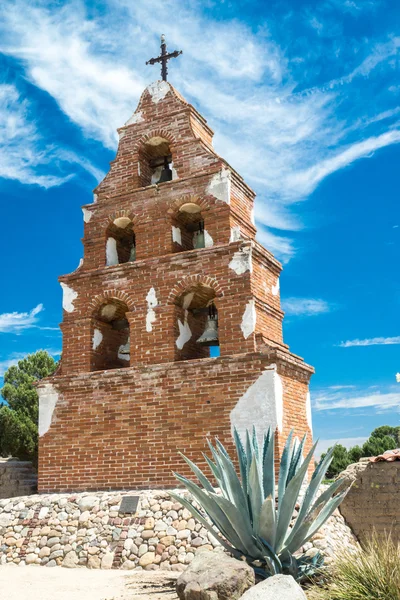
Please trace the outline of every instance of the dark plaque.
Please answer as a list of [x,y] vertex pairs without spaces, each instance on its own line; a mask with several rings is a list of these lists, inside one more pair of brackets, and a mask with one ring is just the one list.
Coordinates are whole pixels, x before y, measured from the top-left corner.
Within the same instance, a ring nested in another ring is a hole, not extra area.
[[126,496],[122,498],[121,504],[119,509],[119,513],[128,514],[135,514],[137,510],[139,501],[139,496]]

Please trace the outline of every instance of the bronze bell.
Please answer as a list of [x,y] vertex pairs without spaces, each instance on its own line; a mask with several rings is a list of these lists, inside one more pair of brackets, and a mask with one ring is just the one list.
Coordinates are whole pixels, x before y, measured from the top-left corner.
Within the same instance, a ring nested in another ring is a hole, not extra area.
[[217,312],[215,306],[211,305],[209,308],[209,313],[208,315],[205,329],[202,335],[197,339],[197,343],[198,343],[204,346],[219,346],[218,327],[218,321]]
[[168,158],[166,156],[164,159],[164,166],[161,172],[160,178],[157,183],[167,182],[172,180],[172,171],[170,167],[169,166]]

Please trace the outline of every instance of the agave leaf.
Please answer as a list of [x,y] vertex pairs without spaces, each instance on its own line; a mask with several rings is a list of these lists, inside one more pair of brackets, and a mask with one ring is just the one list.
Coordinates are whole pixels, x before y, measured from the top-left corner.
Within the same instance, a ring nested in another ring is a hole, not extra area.
[[180,504],[188,509],[196,520],[197,520],[220,542],[222,546],[236,558],[240,560],[242,555],[242,553],[231,545],[222,537],[218,536],[217,532],[214,528],[193,505],[190,501],[180,496],[176,493],[171,491],[170,496],[176,499]]
[[210,449],[215,462],[215,465],[218,471],[219,475],[217,480],[222,493],[229,499],[229,493],[226,484],[225,479],[225,475],[221,463],[219,455],[217,451],[209,440],[207,440]]
[[250,522],[244,516],[242,512],[231,502],[222,496],[209,493],[213,500],[217,503],[232,526],[235,530],[241,541],[241,546],[239,546],[245,550],[245,552],[256,559],[262,558],[262,553],[261,548],[257,545],[257,541],[254,537],[251,528]]
[[290,465],[291,454],[290,450],[293,433],[293,431],[291,431],[286,441],[282,454],[279,473],[278,488],[278,518],[280,513],[281,505],[281,501],[283,500],[286,486],[287,477]]
[[291,464],[289,470],[287,481],[287,483],[292,479],[297,472],[300,467],[302,462],[303,452],[307,436],[305,434],[301,442],[296,446],[298,447],[293,447],[293,451]]
[[198,479],[205,489],[211,492],[215,492],[214,488],[211,484],[208,479],[200,469],[193,462],[180,452],[179,454],[180,454],[185,461],[189,466]]
[[220,474],[218,468],[205,453],[202,453],[202,454],[208,465],[213,475],[216,482],[217,482],[219,488],[219,480]]
[[248,469],[247,464],[247,458],[245,450],[236,427],[234,427],[234,438],[238,460],[241,478],[243,490],[247,491],[247,473]]
[[309,465],[315,450],[316,444],[314,444],[297,473],[289,483],[284,494],[282,501],[280,504],[280,509],[277,526],[276,543],[276,549],[279,554],[288,531],[297,499],[305,476]]
[[219,505],[214,499],[216,495],[211,493],[208,494],[193,482],[178,474],[174,474],[178,481],[182,482],[188,490],[203,508],[212,522],[222,534],[227,539],[239,550],[244,549],[240,538],[236,532],[235,527],[231,525],[229,520]]
[[271,496],[272,498],[274,509],[275,511],[275,441],[275,437],[273,432],[271,435],[271,429],[269,429],[269,441],[265,441],[263,461],[263,486],[264,498]]
[[264,464],[266,454],[268,450],[269,445],[271,441],[271,437],[273,437],[273,433],[271,431],[271,426],[269,426],[269,427],[266,434],[264,434],[264,438],[262,456],[262,460]]
[[[220,457],[222,466],[226,475],[225,480],[226,480],[226,484],[229,489],[231,500],[238,509],[242,510],[248,514],[248,517],[250,517],[249,509],[247,500],[247,496],[244,491],[233,464],[229,456],[221,442],[217,441],[218,448],[220,449]],[[216,490],[209,490],[214,492]]]
[[259,525],[259,529],[258,534],[269,544],[271,548],[275,548],[276,528],[275,499],[270,494],[264,501],[261,508],[260,514]]
[[317,499],[313,505],[309,512],[313,512],[318,506],[327,502],[329,498],[333,496],[338,489],[345,485],[347,486],[346,488],[347,492],[348,492],[352,484],[350,484],[343,478],[341,478],[331,484]]
[[[315,503],[307,513],[300,514],[300,511],[295,523],[288,537],[285,541],[285,546],[292,546],[292,540],[295,545],[298,543],[294,541],[295,536],[300,538],[305,537],[314,519],[315,511],[318,507],[320,505],[326,502],[343,484],[343,480],[339,480],[330,485],[329,488],[323,492]],[[302,525],[307,522],[308,525],[304,526]],[[301,542],[297,547],[303,545]],[[312,518],[309,518],[310,514]]]
[[258,466],[256,457],[254,454],[250,469],[248,483],[248,495],[250,500],[252,516],[252,525],[254,533],[258,534],[259,528],[259,523],[261,507],[264,499],[263,492],[262,483]]
[[298,519],[302,520],[307,513],[317,493],[323,478],[324,478],[327,469],[333,457],[334,447],[329,451],[328,451],[324,459],[321,459],[314,471],[309,485],[308,486],[303,499],[302,505],[299,512]]
[[252,436],[252,445],[254,449],[255,453],[257,457],[258,463],[260,460],[260,448],[259,444],[256,430],[255,425],[253,425]]
[[348,492],[348,488],[346,490],[334,497],[330,499],[322,509],[310,530],[309,530],[308,534],[303,543],[305,544],[323,525],[326,521],[332,514],[340,504]]

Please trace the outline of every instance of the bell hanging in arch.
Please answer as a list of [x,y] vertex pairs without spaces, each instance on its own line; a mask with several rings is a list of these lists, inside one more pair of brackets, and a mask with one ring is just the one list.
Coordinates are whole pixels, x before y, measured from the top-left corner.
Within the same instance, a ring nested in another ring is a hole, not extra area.
[[167,157],[165,157],[164,160],[164,164],[163,168],[161,172],[160,178],[158,182],[159,183],[170,181],[172,180],[172,171],[169,165],[169,162]]
[[193,241],[193,245],[194,249],[200,249],[205,247],[205,240],[204,225],[204,221],[200,221],[198,225],[198,230],[194,232]]
[[218,321],[217,312],[215,307],[216,306],[212,305],[210,306],[205,329],[202,335],[198,338],[196,343],[200,344],[203,346],[219,346],[218,327]]

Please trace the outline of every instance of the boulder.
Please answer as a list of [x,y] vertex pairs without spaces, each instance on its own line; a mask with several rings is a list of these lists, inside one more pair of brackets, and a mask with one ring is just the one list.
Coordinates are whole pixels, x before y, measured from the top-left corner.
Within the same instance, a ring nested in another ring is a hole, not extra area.
[[78,562],[78,557],[75,551],[71,550],[71,551],[67,553],[63,560],[62,565],[63,567],[68,568],[74,568],[77,566]]
[[241,600],[307,600],[306,596],[302,589],[296,582],[292,576],[279,574],[271,577],[265,580],[251,588],[239,599]]
[[237,600],[250,586],[254,585],[255,578],[253,569],[244,562],[232,558],[222,553],[199,549],[190,565],[179,577],[177,581],[177,595],[182,600]]

